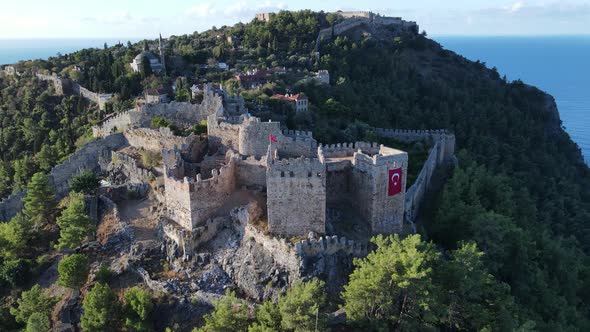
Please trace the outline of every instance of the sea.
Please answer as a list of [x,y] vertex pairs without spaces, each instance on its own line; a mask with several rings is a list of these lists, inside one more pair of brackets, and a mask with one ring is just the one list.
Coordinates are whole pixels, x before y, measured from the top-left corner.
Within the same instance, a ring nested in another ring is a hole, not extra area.
[[432,38],[440,43],[444,48],[456,52],[471,60],[485,62],[488,68],[496,67],[501,76],[505,75],[510,81],[519,79],[526,83],[537,87],[550,94],[555,98],[562,121],[562,125],[573,140],[581,149],[587,164],[590,164],[590,36],[515,37],[480,37],[436,36]]
[[[501,75],[506,75],[509,80],[522,80],[528,84],[536,86],[555,97],[564,128],[581,149],[587,163],[590,163],[590,36],[490,37],[435,36],[433,38],[445,48],[460,54],[471,60],[479,60],[486,63],[489,68],[496,67]],[[124,38],[116,39],[0,39],[0,65],[14,63],[21,60],[38,59],[45,59],[58,53],[65,54],[88,47],[101,48],[104,44],[111,45],[119,42],[138,41],[135,39]]]

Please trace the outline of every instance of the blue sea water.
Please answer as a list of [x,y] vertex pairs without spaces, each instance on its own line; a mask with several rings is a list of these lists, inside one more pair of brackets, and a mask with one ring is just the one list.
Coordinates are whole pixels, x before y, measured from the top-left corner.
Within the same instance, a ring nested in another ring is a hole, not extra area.
[[[95,39],[0,39],[0,65],[7,64],[11,64],[23,60],[46,59],[59,53],[64,54],[70,53],[85,48],[102,48],[104,44],[113,45],[119,42],[125,43],[129,40],[127,38],[119,39],[110,39],[99,38]],[[132,42],[138,41],[135,39],[131,39]]]
[[[447,49],[454,51],[472,60],[484,61],[488,67],[496,67],[501,74],[512,80],[520,79],[547,92],[555,97],[563,124],[570,136],[581,148],[587,163],[590,163],[590,36],[528,37],[473,37],[437,36],[433,37]],[[126,43],[128,39],[124,38],[119,40],[109,39],[36,39],[14,40],[0,39],[0,65],[25,60],[50,57],[58,53],[66,54],[83,48],[102,47],[105,43],[112,45],[120,41]],[[131,38],[132,42],[138,41]]]
[[509,80],[521,79],[525,83],[536,86],[550,94],[555,98],[563,125],[571,137],[580,147],[587,163],[590,164],[590,36],[523,37],[474,37],[436,36],[435,40],[442,44],[444,48],[460,54],[471,60],[479,60],[486,63],[489,68],[496,67],[501,75],[506,75]]

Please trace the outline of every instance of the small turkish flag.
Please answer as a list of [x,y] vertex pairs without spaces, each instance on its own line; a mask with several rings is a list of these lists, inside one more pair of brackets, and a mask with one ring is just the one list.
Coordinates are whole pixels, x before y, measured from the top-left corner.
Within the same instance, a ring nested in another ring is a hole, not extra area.
[[401,193],[402,189],[402,168],[396,168],[398,169],[393,169],[388,172],[389,177],[388,194],[389,196],[393,196],[398,194]]
[[278,142],[278,141],[273,135],[269,134],[269,140],[272,142]]

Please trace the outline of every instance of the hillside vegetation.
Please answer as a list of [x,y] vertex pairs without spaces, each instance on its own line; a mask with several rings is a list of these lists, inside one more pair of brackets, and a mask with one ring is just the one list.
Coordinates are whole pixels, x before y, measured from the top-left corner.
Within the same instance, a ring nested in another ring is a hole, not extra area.
[[[142,89],[169,81],[179,73],[194,81],[223,81],[234,87],[231,74],[212,69],[201,71],[192,65],[220,61],[242,70],[258,67],[281,66],[303,71],[330,70],[331,86],[294,85],[298,78],[287,75],[255,91],[234,90],[243,95],[252,111],[271,116],[276,107],[268,98],[274,93],[303,92],[312,100],[310,114],[283,114],[290,129],[312,130],[318,141],[327,143],[379,139],[371,128],[448,129],[456,135],[459,163],[439,194],[422,210],[419,236],[375,238],[376,251],[364,260],[358,260],[350,282],[340,299],[326,305],[320,289],[322,283],[301,284],[278,301],[278,308],[267,302],[254,314],[245,307],[236,319],[228,310],[243,303],[231,295],[206,320],[211,332],[225,329],[223,319],[252,331],[305,330],[320,314],[341,306],[349,316],[348,326],[364,326],[373,329],[403,329],[436,328],[442,330],[590,331],[590,170],[583,162],[579,149],[562,128],[553,97],[520,81],[510,82],[480,62],[473,62],[445,49],[424,35],[401,35],[392,40],[338,36],[321,44],[318,59],[312,52],[319,29],[333,22],[329,15],[306,11],[280,13],[267,23],[258,21],[182,36],[172,36],[167,42],[167,54],[182,57],[186,68],[171,69],[168,76],[141,75],[124,67],[146,45],[154,45],[153,41],[82,51],[44,61],[28,62],[22,66],[74,76],[70,68],[75,65],[86,69],[77,79],[97,91],[107,91],[119,94],[108,111],[122,111]],[[36,171],[45,172],[76,149],[76,140],[88,134],[89,124],[104,115],[75,97],[53,97],[52,89],[29,77],[18,81],[7,78],[0,81],[0,198],[24,187]],[[43,254],[50,250],[48,237],[41,228],[23,229],[35,216],[21,215],[0,227],[0,293],[10,305],[22,290],[31,288],[30,278],[19,278],[21,274],[38,275],[44,266]],[[22,327],[26,319],[13,320],[6,308],[0,315],[0,326]],[[54,226],[59,211],[52,207],[45,223]],[[236,48],[219,35],[241,39],[241,47]],[[110,290],[95,286],[112,302]],[[29,248],[15,239],[38,245]]]

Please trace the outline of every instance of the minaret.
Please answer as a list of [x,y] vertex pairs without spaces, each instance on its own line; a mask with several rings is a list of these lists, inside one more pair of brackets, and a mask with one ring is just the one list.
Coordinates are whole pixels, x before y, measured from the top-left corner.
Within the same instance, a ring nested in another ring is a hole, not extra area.
[[159,45],[158,50],[159,48],[160,61],[163,67],[164,72],[166,72],[165,59],[163,43],[163,40],[160,32],[159,37]]

